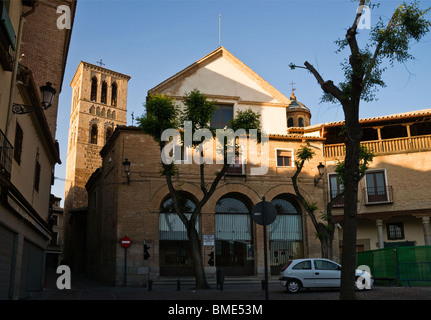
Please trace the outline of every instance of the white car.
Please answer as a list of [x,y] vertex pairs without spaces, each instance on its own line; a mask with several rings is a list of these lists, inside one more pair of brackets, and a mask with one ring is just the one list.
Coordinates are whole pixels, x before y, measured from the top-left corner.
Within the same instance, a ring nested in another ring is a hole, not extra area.
[[[280,282],[282,286],[287,288],[288,292],[293,293],[297,293],[303,288],[319,288],[340,287],[341,271],[341,265],[327,259],[310,259],[294,259],[281,269],[280,276]],[[355,279],[356,280],[355,285],[358,290],[371,289],[373,282],[370,272],[357,269]]]

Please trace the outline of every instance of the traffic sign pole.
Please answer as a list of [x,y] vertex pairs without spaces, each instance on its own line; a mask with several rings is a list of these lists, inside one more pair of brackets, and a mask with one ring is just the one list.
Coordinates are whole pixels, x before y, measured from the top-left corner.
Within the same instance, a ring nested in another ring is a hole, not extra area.
[[127,247],[124,247],[125,252],[124,269],[124,287],[128,286],[127,285]]
[[126,288],[127,280],[127,249],[131,244],[131,239],[126,236],[120,240],[120,245],[124,248],[125,252],[124,269],[124,285]]
[[268,273],[267,244],[267,222],[265,209],[266,205],[265,197],[262,198],[263,202],[263,206],[262,212],[263,218],[264,244],[264,258],[265,278],[265,300],[269,300],[268,285]]
[[263,226],[264,240],[264,265],[265,271],[264,269],[265,275],[265,297],[268,301],[268,274],[267,239],[267,226],[275,221],[277,215],[277,211],[274,205],[270,202],[266,202],[265,197],[262,197],[262,201],[257,204],[253,207],[252,213],[252,217],[254,221],[258,224]]

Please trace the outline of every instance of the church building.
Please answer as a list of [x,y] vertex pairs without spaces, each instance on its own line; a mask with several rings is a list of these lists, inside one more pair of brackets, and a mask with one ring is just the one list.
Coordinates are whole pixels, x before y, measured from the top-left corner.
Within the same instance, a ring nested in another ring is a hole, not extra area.
[[[269,171],[262,176],[250,174],[251,166],[240,159],[228,171],[211,198],[202,210],[197,226],[202,239],[202,251],[207,277],[215,277],[216,268],[222,268],[226,276],[263,276],[264,268],[263,228],[251,219],[252,208],[264,197],[278,208],[277,218],[269,228],[269,263],[273,273],[278,274],[280,266],[293,257],[319,256],[321,251],[312,223],[295,195],[291,179],[296,169],[294,164],[297,150],[304,145],[312,147],[316,155],[305,167],[301,175],[301,190],[308,201],[315,202],[322,214],[324,206],[322,183],[315,185],[313,180],[318,174],[318,164],[323,161],[323,140],[320,136],[320,127],[310,127],[311,112],[292,95],[291,99],[283,95],[223,47],[219,47],[209,54],[155,87],[148,91],[148,95],[159,94],[170,96],[180,105],[185,93],[197,89],[211,100],[215,100],[217,109],[212,120],[212,127],[224,128],[239,110],[249,109],[261,114],[261,127],[269,133]],[[136,127],[117,126],[113,135],[101,150],[102,165],[91,177],[87,184],[88,197],[87,242],[87,272],[115,285],[144,285],[147,280],[165,276],[193,276],[189,246],[184,226],[177,216],[169,209],[171,201],[165,178],[159,174],[161,160],[159,147],[155,141]],[[178,164],[179,171],[174,180],[192,211],[201,195],[198,164]],[[131,245],[127,250],[127,280],[124,280],[125,252],[118,241],[125,236],[131,239]],[[206,180],[211,182],[218,167],[208,165]],[[124,171],[124,163],[131,163],[128,172]],[[214,254],[214,263],[208,258]]]

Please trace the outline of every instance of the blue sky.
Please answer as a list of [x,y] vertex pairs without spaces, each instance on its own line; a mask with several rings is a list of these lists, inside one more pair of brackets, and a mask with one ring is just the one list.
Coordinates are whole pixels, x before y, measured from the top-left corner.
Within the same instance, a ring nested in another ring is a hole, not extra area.
[[[128,125],[132,124],[132,111],[136,117],[142,114],[147,91],[215,49],[219,46],[219,14],[221,14],[221,44],[228,50],[282,93],[290,97],[291,81],[295,82],[297,100],[309,107],[312,113],[312,124],[343,120],[343,111],[339,105],[320,103],[322,92],[313,76],[303,69],[291,70],[288,65],[292,62],[300,65],[309,60],[326,80],[332,79],[336,84],[343,79],[340,65],[346,54],[335,54],[335,40],[344,37],[346,29],[352,24],[358,3],[347,0],[246,0],[197,0],[191,1],[169,0],[78,0],[77,8],[63,85],[61,93],[56,137],[60,143],[62,165],[56,165],[56,179],[52,191],[56,196],[64,197],[64,182],[60,180],[65,178],[66,157],[71,99],[70,82],[80,62],[84,61],[95,64],[102,58],[106,68],[130,75],[128,94]],[[377,101],[361,104],[360,116],[364,118],[431,108],[431,82],[429,78],[431,67],[431,34],[422,41],[412,46],[411,52],[417,59],[390,68],[383,74],[387,86],[379,91]],[[379,15],[388,20],[400,1],[382,0],[380,8],[371,11],[371,24],[377,23]],[[367,40],[368,31],[363,29],[358,37],[364,44]],[[422,7],[431,7],[431,0],[421,0]]]

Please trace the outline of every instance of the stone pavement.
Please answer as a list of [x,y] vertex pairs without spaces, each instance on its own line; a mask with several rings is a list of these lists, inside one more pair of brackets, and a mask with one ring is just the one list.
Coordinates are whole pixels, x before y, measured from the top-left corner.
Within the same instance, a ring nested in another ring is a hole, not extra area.
[[[236,301],[245,300],[250,301],[265,300],[265,293],[260,280],[256,278],[238,279],[226,277],[223,290],[217,289],[214,282],[210,290],[194,290],[192,280],[183,279],[179,291],[175,279],[154,281],[151,292],[148,287],[113,287],[93,281],[80,274],[72,274],[71,289],[58,290],[56,286],[56,275],[46,276],[46,286],[43,291],[31,293],[27,300],[156,300],[160,301],[201,300]],[[371,291],[357,292],[357,300],[431,300],[431,287],[385,287],[375,286]],[[335,289],[304,290],[297,294],[289,294],[279,283],[276,276],[272,276],[269,282],[268,298],[272,301],[279,300],[339,300],[339,290]]]

